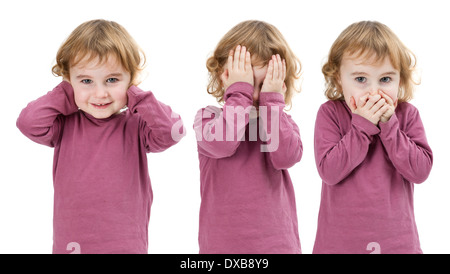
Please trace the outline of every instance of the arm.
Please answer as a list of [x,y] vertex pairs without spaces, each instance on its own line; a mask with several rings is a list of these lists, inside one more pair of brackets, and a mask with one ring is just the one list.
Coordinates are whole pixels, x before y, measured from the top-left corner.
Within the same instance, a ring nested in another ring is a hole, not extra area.
[[146,152],[161,152],[165,150],[178,142],[186,133],[180,116],[172,111],[170,107],[158,101],[155,97],[152,92],[145,92],[135,86],[131,86],[127,91],[128,99],[128,108],[132,114],[138,115],[142,118],[142,122],[140,132],[143,141],[146,148]]
[[315,135],[314,140],[316,164],[319,174],[325,183],[332,185],[337,184],[349,175],[365,158],[369,149],[369,145],[373,139],[373,135],[378,134],[379,130],[376,126],[366,119],[357,114],[353,113],[352,116],[351,128],[343,137],[340,132],[337,110],[327,104],[321,106],[318,113],[315,126]]
[[[246,126],[249,120],[247,115],[251,110],[253,102],[253,73],[250,54],[245,48],[238,45],[234,51],[230,51],[226,65],[226,68],[221,77],[222,84],[226,91],[224,95],[225,104],[222,111],[209,107],[198,112],[195,119],[194,128],[196,132],[198,148],[199,153],[212,158],[221,158],[228,157],[234,154],[244,135]],[[237,119],[234,118],[237,113]]]
[[64,81],[51,91],[36,100],[29,103],[26,108],[23,109],[18,118],[16,124],[20,131],[26,136],[35,142],[52,147],[54,147],[59,140],[61,132],[63,120],[63,117],[74,113],[78,111],[78,108],[75,103],[73,89],[69,82]]
[[[238,82],[233,84],[226,90],[223,111],[217,108],[211,107],[206,108],[199,111],[196,116],[194,126],[194,130],[196,131],[198,148],[199,153],[211,158],[221,158],[228,157],[234,154],[244,135],[246,126],[250,122],[247,114],[252,106],[252,98],[253,86],[248,83]],[[237,119],[233,116],[237,112]]]
[[299,129],[293,119],[283,111],[285,104],[284,99],[282,94],[277,92],[265,92],[260,94],[260,120],[262,118],[263,128],[267,137],[267,142],[270,138],[270,144],[264,147],[267,151],[274,167],[279,170],[289,168],[301,160],[303,149]]
[[261,148],[263,152],[269,152],[269,157],[274,167],[279,170],[291,167],[296,163],[300,161],[302,154],[302,144],[298,127],[292,119],[283,110],[285,106],[284,96],[287,89],[285,84],[286,72],[286,63],[284,59],[282,60],[279,54],[273,56],[269,62],[265,78],[261,89],[260,98],[260,118],[262,122],[263,135],[265,134],[267,138],[263,137],[265,142],[270,140],[270,144],[266,144]]
[[387,122],[379,124],[381,130],[380,134],[380,138],[384,146],[391,161],[401,175],[407,180],[414,183],[421,183],[425,181],[431,170],[433,161],[433,157],[431,149],[428,145],[423,125],[418,112],[416,108],[411,108],[408,112],[406,116],[407,121],[406,126],[402,131],[399,126],[399,120],[395,113],[390,118]]

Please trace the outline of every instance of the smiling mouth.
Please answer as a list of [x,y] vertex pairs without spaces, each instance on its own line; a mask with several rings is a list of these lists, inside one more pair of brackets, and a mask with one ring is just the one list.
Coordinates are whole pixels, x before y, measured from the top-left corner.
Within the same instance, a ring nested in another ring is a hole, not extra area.
[[111,103],[100,104],[92,103],[91,104],[91,105],[98,109],[103,109],[108,107]]

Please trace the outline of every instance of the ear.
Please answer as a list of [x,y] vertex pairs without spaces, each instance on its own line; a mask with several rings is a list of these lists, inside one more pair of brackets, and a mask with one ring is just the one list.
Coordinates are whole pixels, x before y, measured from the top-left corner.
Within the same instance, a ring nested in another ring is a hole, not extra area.
[[227,86],[229,75],[228,69],[226,69],[220,74],[219,79],[220,77],[220,82],[221,88],[225,89],[226,91],[227,87]]
[[224,69],[224,70],[220,75],[220,79],[223,81],[227,80],[228,78],[229,73],[228,75],[228,69]]

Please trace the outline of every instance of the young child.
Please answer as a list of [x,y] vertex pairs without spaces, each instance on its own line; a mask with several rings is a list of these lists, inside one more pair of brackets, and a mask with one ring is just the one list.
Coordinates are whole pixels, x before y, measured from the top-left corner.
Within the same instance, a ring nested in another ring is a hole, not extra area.
[[[55,148],[53,168],[54,190],[54,220],[53,253],[148,253],[148,226],[152,196],[146,153],[163,151],[178,142],[184,133],[180,116],[172,112],[170,107],[156,100],[152,92],[144,92],[137,87],[139,74],[146,58],[133,39],[120,24],[104,20],[94,20],[83,23],[75,29],[58,51],[56,59],[57,63],[53,68],[54,75],[63,76],[63,81],[49,93],[30,103],[21,113],[16,124],[23,134],[35,142]],[[177,129],[171,134],[173,127]]]
[[422,253],[413,211],[413,196],[414,184],[422,183],[429,175],[432,165],[432,152],[427,142],[424,129],[417,109],[408,102],[412,97],[413,87],[415,83],[412,75],[415,67],[415,57],[388,27],[378,22],[365,21],[352,24],[342,32],[331,48],[327,62],[322,69],[327,85],[326,96],[330,100],[322,105],[318,111],[315,129],[315,154],[318,171],[323,181],[317,232],[313,253]]
[[298,127],[291,117],[283,111],[286,105],[290,105],[292,96],[296,91],[294,85],[301,70],[300,63],[291,50],[280,32],[272,25],[259,21],[245,21],[235,26],[222,38],[212,56],[206,61],[211,79],[207,90],[220,102],[224,102],[223,109],[212,106],[198,110],[194,126],[197,136],[200,168],[201,188],[201,200],[199,234],[200,253],[301,253],[298,229],[294,189],[287,169],[300,161],[302,154],[302,145]]

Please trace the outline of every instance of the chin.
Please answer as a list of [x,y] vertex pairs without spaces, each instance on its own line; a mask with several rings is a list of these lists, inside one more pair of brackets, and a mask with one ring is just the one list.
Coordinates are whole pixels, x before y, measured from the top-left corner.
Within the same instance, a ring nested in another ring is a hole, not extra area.
[[96,115],[91,114],[94,118],[99,119],[105,119],[110,117],[113,115],[104,115],[94,114]]
[[85,112],[97,119],[105,119],[111,117],[113,114],[109,112],[105,113],[93,112]]

